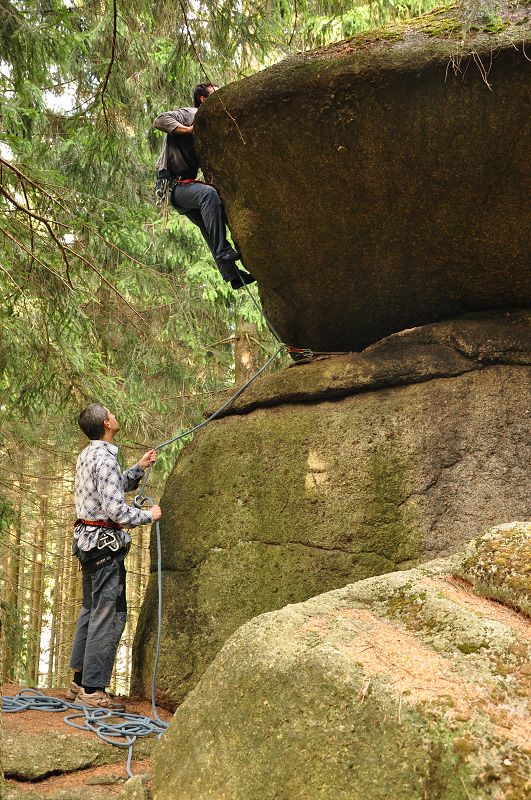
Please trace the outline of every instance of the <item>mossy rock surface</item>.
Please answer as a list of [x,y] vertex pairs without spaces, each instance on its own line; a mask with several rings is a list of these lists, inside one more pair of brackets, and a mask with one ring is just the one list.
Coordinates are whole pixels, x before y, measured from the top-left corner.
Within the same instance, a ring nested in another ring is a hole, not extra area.
[[110,787],[87,785],[53,790],[47,785],[43,791],[42,784],[36,783],[32,789],[27,785],[15,784],[12,780],[5,783],[4,792],[0,797],[4,800],[51,800],[150,800],[150,795],[143,776],[134,776],[133,778],[120,782],[119,786]]
[[[173,708],[181,702],[236,628],[254,616],[373,575],[402,569],[455,551],[488,525],[527,516],[529,443],[527,424],[529,367],[504,362],[522,360],[521,348],[510,335],[505,356],[498,337],[485,335],[476,356],[469,358],[472,340],[457,325],[452,328],[453,347],[445,348],[448,363],[461,359],[461,373],[451,372],[408,386],[407,365],[416,361],[404,359],[400,386],[382,387],[382,370],[373,387],[369,380],[360,392],[359,371],[349,367],[354,394],[333,399],[326,391],[326,378],[337,374],[331,360],[293,368],[267,379],[272,408],[257,383],[256,392],[264,406],[214,422],[184,450],[167,484],[162,501],[162,541],[164,619],[161,658],[157,690],[160,700]],[[152,573],[138,624],[134,647],[133,690],[150,695],[156,624],[157,577]],[[426,377],[441,353],[431,333],[427,334],[422,358],[414,367],[415,381],[421,366]],[[349,371],[342,361],[338,370],[345,388]],[[282,403],[282,388],[289,379],[290,402]],[[419,345],[422,332],[412,331],[413,340]],[[295,402],[304,388],[308,402]],[[372,375],[368,355],[363,374]],[[313,396],[310,387],[312,380],[319,389]]]
[[493,529],[483,537],[472,541],[466,551],[466,555],[461,567],[460,575],[473,584],[476,592],[493,599],[497,599],[512,606],[531,617],[531,525],[523,523],[516,522]]
[[531,310],[476,312],[454,319],[406,330],[383,339],[359,353],[347,353],[331,358],[316,358],[308,362],[262,378],[251,385],[221,416],[225,416],[292,402],[305,403],[337,399],[344,396],[390,387],[423,382],[438,378],[451,378],[492,365],[531,365]]
[[479,309],[530,306],[529,247],[531,232],[526,210],[529,181],[529,116],[527,108],[530,66],[524,50],[530,39],[531,21],[528,3],[498,2],[495,15],[487,13],[489,3],[477,3],[478,13],[453,5],[404,26],[361,34],[343,43],[292,58],[245,79],[224,87],[204,104],[196,117],[195,136],[206,176],[221,192],[233,233],[249,270],[256,276],[265,310],[286,343],[322,351],[357,351],[391,333]]
[[256,618],[237,630],[179,709],[154,754],[154,800],[353,800],[424,800],[431,797],[440,800],[525,800],[530,776],[529,728],[530,698],[529,666],[531,627],[527,618],[492,601],[478,597],[455,574],[465,558],[459,554],[412,570],[375,577]]
[[[5,733],[2,745],[5,777],[28,782],[42,780],[48,776],[76,771],[87,768],[116,763],[125,766],[127,751],[110,745],[96,737],[79,736],[75,733],[60,733],[53,731],[30,734],[19,731]],[[140,739],[135,746],[135,758],[142,758],[150,754],[154,744],[154,737],[147,739]]]
[[45,795],[37,783],[36,788],[31,789],[26,786],[15,785],[9,780],[5,786],[5,790],[1,800],[132,800],[123,794],[108,789],[89,787],[62,789],[50,792],[47,788]]

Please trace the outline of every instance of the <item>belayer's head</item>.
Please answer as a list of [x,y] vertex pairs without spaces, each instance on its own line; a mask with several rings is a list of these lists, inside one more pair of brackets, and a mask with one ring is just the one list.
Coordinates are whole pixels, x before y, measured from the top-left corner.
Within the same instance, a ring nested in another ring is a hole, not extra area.
[[219,88],[215,85],[210,83],[199,83],[195,88],[193,94],[194,107],[199,108],[203,102],[207,99],[207,97]]
[[96,440],[100,439],[112,442],[115,434],[120,430],[120,426],[114,414],[107,408],[100,403],[92,403],[79,414],[78,421],[80,428],[90,440]]

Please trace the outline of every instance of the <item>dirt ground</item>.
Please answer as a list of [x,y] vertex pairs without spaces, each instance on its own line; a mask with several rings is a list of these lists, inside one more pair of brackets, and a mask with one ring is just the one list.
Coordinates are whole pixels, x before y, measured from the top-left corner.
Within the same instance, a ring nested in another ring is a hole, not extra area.
[[[23,782],[6,780],[6,788],[16,787],[19,792],[34,793],[38,787],[39,795],[46,798],[63,789],[104,787],[108,796],[118,795],[127,777],[125,764],[126,752],[122,762],[85,769],[66,774],[55,776],[36,782]],[[25,733],[35,735],[53,732],[63,733],[67,730],[72,736],[91,737],[95,734],[78,730],[65,725],[62,712],[49,712],[36,710],[5,714],[1,715],[4,733]],[[127,702],[127,712],[151,717],[151,702],[137,698],[130,698]],[[132,770],[133,775],[151,773],[151,763],[149,759],[133,761]],[[7,684],[2,687],[2,695],[8,697],[16,694],[24,687]],[[45,694],[64,699],[66,689],[55,688],[51,690],[40,690]],[[173,716],[171,712],[157,708],[160,718],[169,722]]]

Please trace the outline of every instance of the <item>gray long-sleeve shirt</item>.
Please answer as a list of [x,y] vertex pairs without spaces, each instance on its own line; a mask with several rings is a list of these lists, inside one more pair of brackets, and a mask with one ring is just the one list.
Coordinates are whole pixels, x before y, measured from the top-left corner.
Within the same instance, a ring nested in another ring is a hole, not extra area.
[[[76,514],[79,519],[113,521],[121,525],[136,526],[152,522],[152,513],[147,510],[141,510],[127,504],[124,497],[124,491],[131,491],[137,487],[144,473],[141,467],[137,464],[122,473],[117,460],[118,447],[102,440],[91,440],[89,444],[78,456],[76,467],[76,482],[75,486]],[[74,533],[79,549],[86,551],[96,546],[101,531],[106,529],[96,526],[82,527]],[[130,540],[130,536],[124,532],[120,535],[124,543]]]
[[161,154],[157,162],[157,170],[169,170],[173,177],[191,178],[195,180],[200,166],[198,158],[194,148],[193,134],[173,134],[176,125],[193,126],[197,108],[185,107],[162,113],[153,121],[153,126],[165,133]]

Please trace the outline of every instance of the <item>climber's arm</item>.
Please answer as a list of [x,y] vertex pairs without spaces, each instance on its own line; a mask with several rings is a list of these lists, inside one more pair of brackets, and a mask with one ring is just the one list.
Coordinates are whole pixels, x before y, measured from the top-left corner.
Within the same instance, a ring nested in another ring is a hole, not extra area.
[[175,111],[164,112],[158,116],[153,123],[154,127],[168,134],[189,134],[193,133],[193,125],[191,126],[184,124],[184,118],[182,113],[179,109]]

